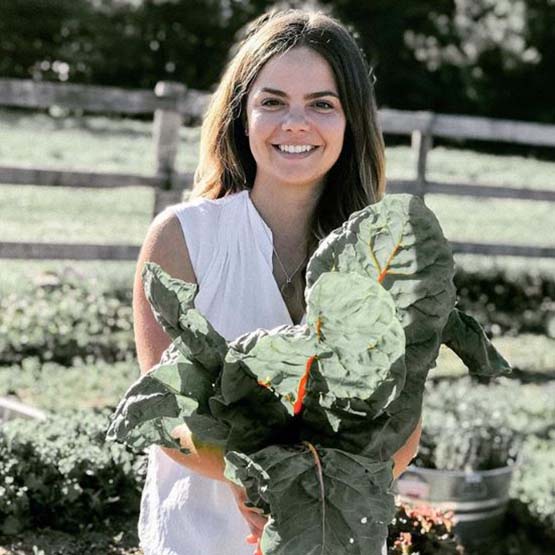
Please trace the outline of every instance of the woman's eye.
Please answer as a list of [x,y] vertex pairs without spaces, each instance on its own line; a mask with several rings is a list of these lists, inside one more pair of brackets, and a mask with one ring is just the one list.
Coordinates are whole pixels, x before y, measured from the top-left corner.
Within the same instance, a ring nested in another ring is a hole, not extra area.
[[317,108],[327,110],[333,109],[333,105],[328,102],[324,101],[318,101],[313,104],[317,107]]
[[266,99],[261,102],[262,106],[267,106],[271,107],[280,105],[281,103],[282,102],[276,99]]

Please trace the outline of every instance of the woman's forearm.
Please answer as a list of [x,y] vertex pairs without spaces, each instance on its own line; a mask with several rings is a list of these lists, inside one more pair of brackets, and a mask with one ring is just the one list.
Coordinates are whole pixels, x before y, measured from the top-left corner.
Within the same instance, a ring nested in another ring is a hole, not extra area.
[[175,428],[172,432],[172,436],[179,440],[182,447],[188,449],[191,453],[185,454],[176,449],[166,448],[161,449],[173,460],[202,475],[209,478],[222,481],[226,481],[224,474],[225,463],[224,458],[224,451],[219,447],[202,443],[194,439],[186,424],[184,424]]
[[[224,452],[220,447],[201,443],[193,438],[191,433],[187,426],[184,424],[175,428],[172,433],[173,437],[179,440],[182,447],[189,450],[190,454],[184,454],[177,449],[161,448],[173,460],[202,475],[216,480],[225,481],[224,472],[225,467]],[[415,429],[407,441],[393,456],[394,464],[393,472],[394,480],[398,478],[406,469],[417,453],[422,429],[422,420],[421,418]]]
[[394,479],[397,479],[406,469],[417,453],[422,429],[422,417],[413,432],[406,442],[393,456],[394,464],[393,473]]

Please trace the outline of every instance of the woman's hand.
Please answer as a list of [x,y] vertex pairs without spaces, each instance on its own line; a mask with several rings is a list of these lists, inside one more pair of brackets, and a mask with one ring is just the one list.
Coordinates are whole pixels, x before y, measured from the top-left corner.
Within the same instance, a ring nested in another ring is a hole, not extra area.
[[263,555],[260,546],[260,539],[265,525],[269,517],[264,516],[261,510],[256,508],[248,507],[245,504],[248,498],[245,489],[231,482],[228,482],[240,512],[246,520],[251,532],[251,533],[246,539],[247,543],[252,543],[257,545],[254,555]]

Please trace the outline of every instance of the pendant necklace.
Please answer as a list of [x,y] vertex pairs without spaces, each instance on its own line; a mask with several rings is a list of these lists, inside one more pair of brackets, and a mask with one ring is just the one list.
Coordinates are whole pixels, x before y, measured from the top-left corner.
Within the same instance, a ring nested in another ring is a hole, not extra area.
[[281,293],[285,299],[290,299],[295,292],[295,288],[292,282],[293,278],[301,268],[308,258],[308,254],[290,276],[289,274],[288,274],[274,246],[272,244],[273,251],[280,265],[282,270],[286,277],[286,281],[280,288]]

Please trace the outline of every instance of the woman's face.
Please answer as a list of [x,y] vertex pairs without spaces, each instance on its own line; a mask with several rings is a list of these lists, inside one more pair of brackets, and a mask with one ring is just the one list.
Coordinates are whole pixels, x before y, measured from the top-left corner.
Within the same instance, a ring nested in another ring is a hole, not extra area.
[[253,84],[247,98],[247,124],[250,148],[257,165],[256,181],[270,184],[317,187],[321,185],[325,176],[337,160],[342,150],[346,121],[331,67],[321,55],[306,47],[297,47],[284,54],[271,58],[262,69]]

